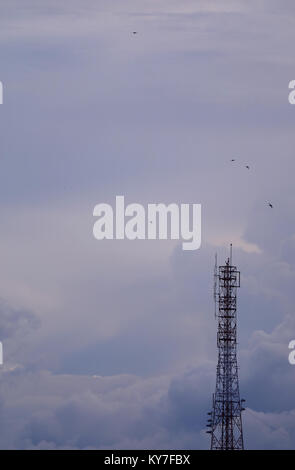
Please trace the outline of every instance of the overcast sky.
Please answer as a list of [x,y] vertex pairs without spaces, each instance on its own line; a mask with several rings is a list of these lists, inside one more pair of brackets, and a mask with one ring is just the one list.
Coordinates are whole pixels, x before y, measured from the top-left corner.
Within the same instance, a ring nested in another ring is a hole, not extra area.
[[[295,338],[294,288],[295,278],[294,149],[295,106],[288,104],[288,84],[294,77],[295,3],[289,0],[134,0],[2,0],[0,20],[0,78],[4,86],[4,104],[0,106],[1,133],[0,186],[0,339],[5,347],[0,389],[0,448],[114,448],[206,449],[211,444],[204,430],[214,388],[217,357],[212,282],[215,251],[223,264],[233,242],[234,260],[241,272],[238,306],[240,389],[248,407],[243,416],[245,448],[295,448],[295,367],[288,364],[288,342]],[[94,206],[102,201],[114,205],[116,195],[124,195],[127,203],[202,203],[202,244],[200,250],[183,252],[179,241],[96,241],[92,234]]]

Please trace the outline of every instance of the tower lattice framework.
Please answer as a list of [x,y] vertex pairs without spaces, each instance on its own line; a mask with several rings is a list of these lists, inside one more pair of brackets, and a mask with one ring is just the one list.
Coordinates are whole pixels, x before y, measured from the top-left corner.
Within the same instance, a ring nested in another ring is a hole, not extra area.
[[215,393],[213,395],[213,406],[212,411],[208,413],[209,417],[207,426],[209,427],[208,433],[211,434],[211,450],[244,450],[242,423],[242,412],[244,409],[242,405],[245,400],[240,400],[237,357],[237,319],[236,315],[237,299],[237,288],[240,287],[240,273],[235,266],[232,265],[232,248],[231,248],[229,257],[224,265],[217,268],[217,259],[215,265],[215,272],[214,276],[215,282],[214,294],[218,320],[217,344],[218,350],[218,358]]

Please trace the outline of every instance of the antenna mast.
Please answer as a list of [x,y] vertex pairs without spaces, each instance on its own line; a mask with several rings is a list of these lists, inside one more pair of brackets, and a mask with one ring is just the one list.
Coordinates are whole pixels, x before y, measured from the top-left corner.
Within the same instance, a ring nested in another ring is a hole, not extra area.
[[217,291],[218,285],[217,286],[218,279],[218,275],[217,258],[217,253],[215,253],[215,259],[214,276],[214,283],[213,294],[215,307],[215,311],[214,315],[216,320],[217,309],[218,299],[218,289]]
[[211,450],[244,450],[242,423],[243,400],[240,399],[238,374],[237,355],[237,321],[236,316],[237,290],[240,286],[240,273],[235,266],[232,265],[232,244],[230,247],[230,255],[225,264],[217,269],[217,261],[215,257],[214,286],[215,307],[218,303],[218,329],[217,336],[218,358],[215,393],[213,395],[213,404],[212,411],[208,413],[209,417],[207,427],[210,429],[206,432],[211,434]]

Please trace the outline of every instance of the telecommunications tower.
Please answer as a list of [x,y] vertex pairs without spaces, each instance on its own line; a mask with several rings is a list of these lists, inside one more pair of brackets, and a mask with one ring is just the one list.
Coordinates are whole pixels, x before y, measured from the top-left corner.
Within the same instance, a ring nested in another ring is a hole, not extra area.
[[218,318],[218,329],[217,336],[218,358],[215,393],[213,395],[213,404],[212,411],[208,412],[209,417],[207,427],[210,429],[206,432],[211,435],[211,450],[244,450],[241,412],[244,410],[243,405],[244,399],[240,400],[238,373],[237,356],[237,320],[236,316],[237,294],[237,288],[240,287],[240,273],[235,266],[232,265],[232,244],[230,247],[230,256],[224,265],[217,267],[217,256],[215,260],[214,284],[215,314]]

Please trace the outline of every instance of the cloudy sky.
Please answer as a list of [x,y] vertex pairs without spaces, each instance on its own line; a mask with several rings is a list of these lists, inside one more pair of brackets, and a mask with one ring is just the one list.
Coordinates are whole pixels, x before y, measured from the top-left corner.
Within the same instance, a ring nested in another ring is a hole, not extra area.
[[[6,449],[94,448],[99,449],[207,449],[210,443],[204,428],[214,389],[217,356],[212,284],[212,275],[215,251],[221,264],[226,258],[230,241],[234,246],[234,260],[242,274],[238,301],[240,386],[247,408],[243,415],[245,448],[292,449],[295,445],[295,367],[288,364],[288,342],[295,338],[294,287],[295,277],[294,152],[295,108],[288,103],[288,82],[294,78],[295,2],[288,0],[145,0],[2,0],[0,20],[0,78],[4,86],[4,104],[0,106],[1,133],[0,186],[0,337],[5,351],[0,381],[0,447]],[[196,251],[183,251],[178,241],[96,241],[92,234],[94,206],[102,201],[114,205],[115,196],[123,194],[127,203],[202,203],[202,247]]]

